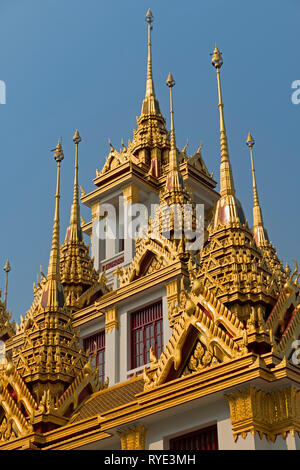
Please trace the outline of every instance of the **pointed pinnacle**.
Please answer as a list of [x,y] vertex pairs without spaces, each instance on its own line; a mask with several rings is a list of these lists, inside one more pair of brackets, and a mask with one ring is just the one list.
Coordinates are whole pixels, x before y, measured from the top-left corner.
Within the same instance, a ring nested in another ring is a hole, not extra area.
[[166,81],[167,86],[169,87],[173,87],[175,85],[175,81],[171,73],[172,72],[170,72]]
[[212,54],[210,54],[212,57],[211,61],[213,66],[218,69],[221,68],[221,67],[223,63],[222,54],[219,50],[216,43],[215,44],[215,48]]
[[64,158],[64,155],[63,150],[61,144],[60,138],[58,139],[58,143],[55,149],[51,151],[54,151],[54,157],[57,162],[61,162]]
[[82,140],[79,134],[79,132],[77,128],[73,137],[73,140],[75,144],[79,143]]
[[253,147],[253,146],[255,143],[255,141],[252,136],[250,132],[249,131],[246,143],[249,147]]
[[10,272],[11,268],[10,263],[9,265],[9,260],[7,260],[4,267],[4,270],[6,273]]
[[149,8],[146,14],[146,20],[148,23],[152,23],[153,21],[153,16],[151,11],[150,8]]

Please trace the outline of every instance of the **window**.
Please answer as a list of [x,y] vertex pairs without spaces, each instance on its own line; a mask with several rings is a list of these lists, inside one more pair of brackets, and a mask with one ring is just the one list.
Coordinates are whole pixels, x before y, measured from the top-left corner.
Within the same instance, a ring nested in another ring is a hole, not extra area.
[[170,450],[218,450],[217,425],[215,425],[207,428],[192,432],[172,439],[170,439]]
[[131,314],[131,368],[134,369],[150,362],[150,346],[152,346],[155,354],[158,358],[161,354],[163,345],[163,333],[162,310],[162,302],[160,301],[137,311]]
[[104,330],[94,335],[84,339],[84,348],[86,351],[89,350],[89,355],[92,356],[95,351],[95,345],[96,347],[96,356],[94,360],[93,365],[98,368],[99,374],[99,381],[104,383],[105,377],[105,330]]

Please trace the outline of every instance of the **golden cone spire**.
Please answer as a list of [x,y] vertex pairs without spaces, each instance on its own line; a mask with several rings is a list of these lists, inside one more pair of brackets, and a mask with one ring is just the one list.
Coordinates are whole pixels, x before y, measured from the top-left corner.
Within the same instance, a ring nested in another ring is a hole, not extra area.
[[229,155],[228,144],[225,125],[224,116],[223,110],[224,106],[222,99],[221,83],[220,78],[220,69],[223,63],[222,55],[215,43],[215,48],[212,57],[212,64],[216,69],[217,74],[218,96],[219,101],[218,104],[220,116],[220,139],[221,155],[220,178],[220,192],[221,196],[226,195],[235,195],[235,191],[233,178]]
[[146,21],[148,25],[148,49],[147,68],[146,91],[145,98],[143,102],[142,109],[142,114],[161,114],[160,107],[158,102],[155,96],[154,85],[152,73],[152,55],[151,32],[152,28],[153,16],[151,10],[149,9],[146,15]]
[[215,227],[219,223],[226,225],[229,223],[234,223],[239,222],[243,224],[246,222],[242,207],[240,203],[235,196],[235,190],[229,154],[225,123],[223,110],[224,106],[222,98],[220,75],[220,69],[223,64],[223,60],[222,55],[215,43],[215,48],[212,54],[212,65],[216,68],[218,93],[218,103],[220,119],[220,149],[221,153],[220,174],[220,193],[221,197],[217,205],[215,216]]
[[73,201],[71,209],[70,224],[67,229],[66,234],[65,241],[82,241],[83,237],[82,236],[82,232],[80,222],[80,216],[79,195],[78,172],[78,151],[79,143],[82,141],[77,128],[73,138],[76,147],[75,156],[75,167],[74,182],[73,197]]
[[169,88],[170,92],[170,115],[171,119],[170,142],[171,146],[169,154],[169,169],[166,181],[166,189],[171,190],[176,190],[181,191],[183,188],[183,181],[182,176],[180,172],[177,159],[176,142],[175,136],[174,117],[173,102],[172,89],[175,85],[175,81],[171,73],[169,73],[166,83]]
[[93,266],[93,262],[89,255],[89,247],[84,244],[80,220],[79,192],[78,173],[78,149],[81,138],[77,128],[73,138],[76,147],[75,156],[75,172],[74,179],[73,200],[71,208],[70,223],[67,228],[64,242],[61,247],[60,252],[60,281],[63,286],[64,292],[65,304],[67,307],[78,308],[77,302],[82,293],[92,285],[96,285],[99,277]]
[[64,158],[60,138],[56,147],[54,150],[54,157],[57,163],[57,176],[55,200],[55,211],[53,228],[51,249],[48,268],[47,281],[43,290],[41,302],[42,307],[50,309],[64,306],[64,298],[62,285],[60,283],[60,252],[59,233],[60,229],[59,212],[60,188],[60,169],[61,163]]
[[253,191],[253,198],[254,202],[253,211],[253,232],[254,236],[257,246],[265,246],[269,241],[267,233],[264,226],[261,208],[259,202],[257,186],[255,174],[254,162],[253,155],[253,147],[255,142],[250,132],[249,131],[246,143],[250,150],[251,166],[252,175]]

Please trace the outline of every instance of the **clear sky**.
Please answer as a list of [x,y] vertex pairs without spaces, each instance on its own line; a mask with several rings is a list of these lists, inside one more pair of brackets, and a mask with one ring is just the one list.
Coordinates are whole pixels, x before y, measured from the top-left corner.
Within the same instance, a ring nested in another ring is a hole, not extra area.
[[[101,169],[109,150],[108,137],[117,149],[132,136],[145,91],[147,29],[144,16],[150,6],[155,19],[152,38],[153,54],[153,71],[156,93],[169,127],[169,96],[165,82],[168,72],[172,72],[176,81],[174,93],[175,127],[178,147],[182,148],[189,138],[188,152],[193,153],[203,140],[203,156],[208,168],[218,181],[220,160],[216,76],[209,57],[216,41],[223,54],[224,64],[221,70],[225,118],[237,195],[241,201],[250,224],[252,220],[252,194],[249,153],[245,142],[249,129],[256,140],[254,153],[258,186],[265,224],[281,259],[291,262],[292,257],[300,261],[299,235],[300,105],[291,104],[292,82],[300,78],[299,57],[299,28],[300,6],[297,0],[253,0],[247,3],[236,0],[164,0],[84,0],[0,0],[0,79],[6,82],[6,105],[0,104],[1,207],[0,258],[0,284],[4,291],[4,262],[9,258],[12,268],[9,278],[8,306],[16,319],[29,308],[33,297],[32,288],[41,263],[46,273],[48,262],[53,221],[56,166],[51,150],[56,146],[58,136],[62,137],[65,158],[62,164],[61,193],[61,241],[68,225],[73,185],[74,149],[72,137],[77,126],[83,139],[80,145],[80,183],[86,191],[92,191],[96,168]],[[83,206],[80,213],[89,221],[89,210]]]

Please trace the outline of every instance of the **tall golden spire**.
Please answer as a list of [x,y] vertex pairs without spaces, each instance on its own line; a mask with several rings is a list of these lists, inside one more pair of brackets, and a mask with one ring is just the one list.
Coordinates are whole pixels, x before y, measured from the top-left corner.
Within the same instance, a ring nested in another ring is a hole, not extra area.
[[80,220],[79,192],[78,175],[78,149],[81,138],[77,128],[73,138],[76,147],[75,154],[75,170],[73,196],[73,200],[71,208],[70,223],[67,228],[64,242],[61,247],[60,252],[60,281],[63,287],[64,291],[65,304],[67,307],[78,308],[77,302],[82,293],[90,287],[97,284],[99,277],[98,273],[94,270],[93,262],[89,255],[89,247],[84,243]]
[[174,121],[173,98],[172,93],[172,89],[175,85],[175,81],[171,73],[169,73],[166,83],[169,88],[170,92],[170,115],[171,119],[170,142],[171,146],[169,154],[169,169],[166,181],[166,189],[171,190],[176,190],[181,191],[183,188],[183,180],[178,164],[176,146],[175,132]]
[[220,76],[220,68],[222,67],[223,63],[222,55],[216,44],[212,55],[212,64],[216,69],[217,75],[218,97],[218,103],[220,119],[220,148],[221,152],[220,175],[220,193],[221,197],[217,205],[215,216],[215,227],[219,223],[226,225],[230,223],[234,223],[239,222],[243,224],[246,222],[242,207],[235,195],[235,190],[234,183],[229,155],[228,144],[225,125],[223,109],[224,107],[222,96]]
[[60,169],[61,163],[64,158],[62,147],[61,148],[60,138],[56,147],[54,150],[54,157],[57,163],[57,178],[55,200],[55,211],[53,228],[51,249],[48,268],[47,282],[44,287],[41,302],[42,307],[50,309],[64,306],[64,298],[62,285],[60,283],[60,252],[59,233],[60,229],[59,214],[60,186]]
[[6,274],[5,288],[4,299],[4,306],[6,310],[7,303],[8,285],[8,273],[9,273],[11,269],[10,265],[9,260],[7,260],[4,267],[4,270]]
[[218,104],[220,116],[220,139],[221,155],[220,178],[220,192],[221,196],[228,195],[235,195],[235,191],[233,178],[229,155],[227,138],[223,111],[224,105],[222,99],[221,85],[220,76],[220,68],[222,67],[223,61],[222,56],[216,44],[214,51],[212,55],[212,64],[216,69],[217,74],[218,96],[219,102]]
[[255,173],[253,154],[253,147],[255,142],[250,132],[249,132],[246,143],[250,150],[251,165],[253,188],[253,198],[254,202],[253,211],[253,232],[254,236],[257,246],[265,246],[269,241],[266,229],[265,231],[263,220],[261,208],[259,202],[257,187]]
[[67,229],[66,234],[65,241],[82,241],[83,237],[82,238],[82,233],[80,221],[79,191],[78,178],[78,151],[79,143],[82,141],[77,128],[73,138],[76,147],[75,156],[75,169],[74,182],[73,197],[73,201],[71,209],[70,224]]
[[151,10],[149,9],[146,15],[146,21],[148,25],[148,51],[147,68],[146,91],[145,98],[143,102],[142,109],[142,114],[161,114],[160,107],[158,102],[155,96],[154,86],[152,72],[152,55],[151,32],[152,28],[153,16]]

